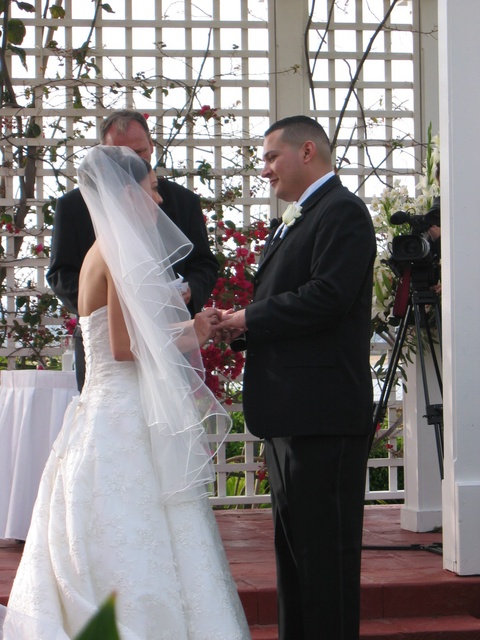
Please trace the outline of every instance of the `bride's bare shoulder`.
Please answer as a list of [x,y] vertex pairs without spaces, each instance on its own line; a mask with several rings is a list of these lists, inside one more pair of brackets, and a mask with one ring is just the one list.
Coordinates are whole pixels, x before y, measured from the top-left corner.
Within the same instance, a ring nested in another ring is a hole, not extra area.
[[94,243],[86,255],[82,264],[79,281],[78,303],[78,307],[80,315],[90,315],[91,312],[107,303],[107,284],[108,270],[97,244],[98,243]]
[[82,268],[90,262],[101,263],[105,264],[101,253],[97,241],[95,241],[86,254],[84,260],[82,264]]

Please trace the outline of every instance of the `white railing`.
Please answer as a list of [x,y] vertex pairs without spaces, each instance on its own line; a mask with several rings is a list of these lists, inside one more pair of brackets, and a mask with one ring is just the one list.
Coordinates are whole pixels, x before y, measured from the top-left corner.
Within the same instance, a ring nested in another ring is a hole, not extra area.
[[[219,449],[218,460],[215,465],[217,476],[217,481],[214,494],[211,498],[212,505],[233,507],[250,506],[257,506],[270,504],[270,494],[257,494],[258,480],[257,475],[262,466],[255,453],[255,448],[261,446],[260,440],[248,432],[241,434],[232,434],[228,436],[225,444]],[[404,462],[402,458],[390,455],[385,458],[371,458],[368,463],[365,498],[366,501],[387,501],[404,499],[404,490],[400,488],[399,471],[403,466]],[[244,458],[240,461],[227,461],[225,455],[227,442],[242,442],[244,446]],[[371,470],[386,468],[386,488],[382,490],[371,490]],[[227,481],[233,478],[237,478],[242,489],[240,493],[234,493]]]
[[[270,493],[260,493],[265,484],[260,482],[265,471],[263,460],[263,442],[245,429],[240,433],[219,434],[210,438],[212,445],[222,442],[217,452],[215,461],[216,481],[211,501],[215,507],[258,507],[271,504]],[[401,485],[399,472],[405,463],[396,450],[397,439],[393,438],[388,444],[390,448],[386,448],[387,457],[370,459],[368,465],[365,501],[380,501],[403,500],[404,492]],[[398,420],[398,413],[401,409],[401,400],[395,397],[389,405],[388,414],[391,421]],[[378,490],[378,479],[372,484],[372,473],[382,468],[386,470],[382,477],[383,487]],[[233,443],[241,444],[240,451],[229,457],[228,447]],[[241,411],[241,406],[237,405],[229,408],[233,411]],[[51,355],[60,355],[60,350],[51,349]]]
[[[217,478],[215,493],[211,499],[213,505],[234,507],[266,505],[270,503],[270,494],[258,494],[259,483],[258,474],[263,472],[263,449],[260,440],[246,430],[242,433],[229,433],[218,452],[215,467]],[[386,457],[369,458],[367,475],[365,498],[366,502],[401,500],[405,499],[401,473],[404,463],[402,452],[398,450],[398,433],[385,442]],[[392,392],[387,409],[388,424],[392,424],[396,421],[401,424],[402,399],[400,391]],[[234,442],[242,444],[242,453],[231,460],[227,458],[227,445]],[[372,357],[377,357],[387,350],[387,345],[375,344],[372,348]],[[382,485],[381,489],[377,489],[379,482],[378,473],[380,469],[385,469],[380,480]],[[232,410],[241,411],[241,407],[237,406]],[[372,480],[375,473],[377,474],[375,481]]]

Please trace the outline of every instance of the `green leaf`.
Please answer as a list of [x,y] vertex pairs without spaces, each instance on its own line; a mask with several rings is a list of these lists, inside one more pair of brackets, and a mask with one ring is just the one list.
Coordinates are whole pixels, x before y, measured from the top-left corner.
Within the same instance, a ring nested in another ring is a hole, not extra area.
[[33,13],[35,12],[35,8],[32,4],[25,2],[18,2],[17,4],[18,8],[27,12]]
[[385,364],[387,353],[383,353],[376,363],[376,365],[378,368],[383,367],[384,363]]
[[392,281],[388,274],[384,272],[382,275],[383,283],[386,290],[390,293],[392,290]]
[[74,97],[73,106],[74,109],[79,109],[83,108],[83,105],[81,96],[80,91],[78,87],[74,87],[73,90]]
[[7,39],[11,44],[18,45],[22,43],[24,38],[26,34],[26,29],[24,24],[22,20],[12,18],[8,21],[7,32]]
[[112,9],[110,5],[108,4],[102,4],[100,5],[102,9],[109,13],[115,13]]
[[115,595],[111,594],[101,607],[98,612],[80,632],[73,640],[120,640],[120,637],[115,620]]
[[26,132],[26,137],[31,138],[36,138],[41,136],[42,135],[42,131],[41,127],[37,124],[33,124],[28,127],[28,128]]
[[58,5],[54,5],[49,8],[52,18],[59,19],[61,19],[65,17],[66,13],[64,8]]
[[11,52],[16,54],[20,59],[20,61],[25,69],[28,71],[27,62],[27,54],[25,53],[25,49],[21,49],[20,47],[14,47],[13,44],[8,44],[7,47]]

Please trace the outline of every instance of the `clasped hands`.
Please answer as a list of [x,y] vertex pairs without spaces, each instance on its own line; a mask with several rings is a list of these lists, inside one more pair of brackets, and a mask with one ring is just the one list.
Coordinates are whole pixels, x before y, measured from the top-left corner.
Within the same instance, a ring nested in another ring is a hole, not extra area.
[[200,346],[201,346],[210,339],[213,339],[215,343],[224,342],[229,344],[239,336],[246,331],[245,312],[245,308],[237,311],[232,309],[228,310],[223,310],[212,307],[196,314],[194,320],[194,326]]

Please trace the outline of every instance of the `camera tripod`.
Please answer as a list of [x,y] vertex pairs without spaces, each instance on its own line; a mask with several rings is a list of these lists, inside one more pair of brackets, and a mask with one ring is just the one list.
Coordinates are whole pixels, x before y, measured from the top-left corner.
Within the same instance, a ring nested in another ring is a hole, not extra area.
[[434,426],[437,452],[441,479],[443,479],[443,464],[444,456],[443,433],[443,403],[437,404],[431,404],[427,375],[425,356],[425,345],[422,339],[421,329],[425,329],[426,341],[432,357],[436,377],[440,393],[443,398],[443,389],[441,369],[437,356],[431,327],[427,317],[427,307],[432,308],[437,329],[441,354],[442,337],[441,332],[441,315],[438,294],[430,288],[430,281],[423,270],[415,265],[410,268],[404,268],[396,294],[393,313],[400,320],[396,337],[379,400],[375,407],[373,421],[374,432],[383,423],[387,410],[387,403],[396,378],[396,373],[409,325],[415,324],[417,340],[417,352],[420,362],[424,392],[427,423]]

